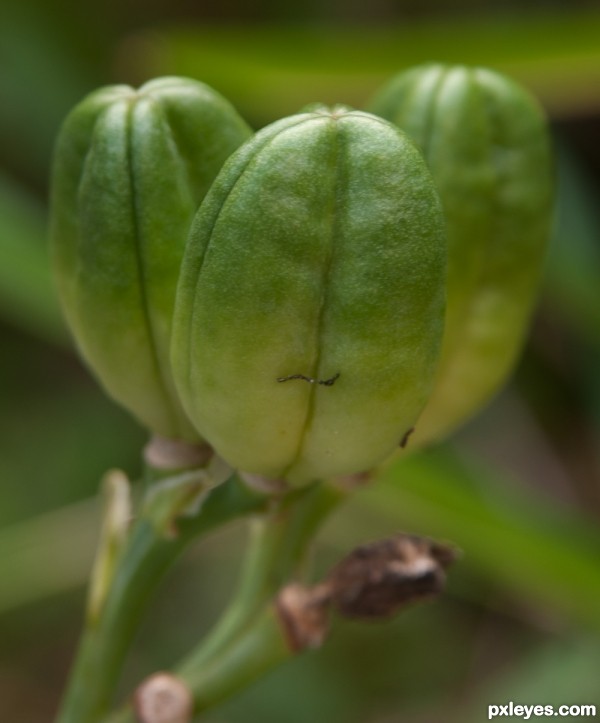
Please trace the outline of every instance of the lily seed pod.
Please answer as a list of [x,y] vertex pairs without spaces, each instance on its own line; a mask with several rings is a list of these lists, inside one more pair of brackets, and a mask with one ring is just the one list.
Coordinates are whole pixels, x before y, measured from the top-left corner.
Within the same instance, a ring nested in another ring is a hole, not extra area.
[[108,392],[156,434],[193,441],[198,438],[180,406],[173,383],[169,357],[172,316],[178,275],[186,237],[196,209],[227,157],[252,134],[250,129],[228,102],[209,87],[193,80],[172,77],[153,80],[137,90],[123,85],[102,88],[84,99],[65,120],[55,148],[51,206],[51,244],[56,279],[67,319],[84,358]]
[[448,239],[448,282],[446,319],[442,354],[434,391],[410,441],[413,447],[442,438],[477,411],[489,400],[510,373],[524,339],[536,294],[552,216],[553,180],[551,149],[545,116],[536,101],[519,85],[497,73],[481,68],[433,64],[412,68],[393,79],[370,104],[369,110],[399,125],[421,148],[438,188],[446,216]]
[[198,430],[230,465],[247,472],[300,485],[322,477],[354,473],[370,468],[390,453],[415,422],[429,395],[443,329],[446,254],[443,218],[439,200],[423,159],[409,139],[394,126],[370,114],[338,108],[293,116],[266,127],[234,154],[224,166],[199,211],[189,236],[176,302],[173,341],[173,369],[182,402]]

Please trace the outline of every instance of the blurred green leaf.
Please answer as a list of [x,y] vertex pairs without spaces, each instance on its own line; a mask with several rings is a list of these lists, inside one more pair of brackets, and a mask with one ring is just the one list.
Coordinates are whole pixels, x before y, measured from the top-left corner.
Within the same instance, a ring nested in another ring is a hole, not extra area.
[[100,524],[100,501],[94,498],[40,516],[0,531],[0,579],[4,582],[0,587],[0,614],[40,600],[57,593],[61,593],[81,585],[87,576],[92,563]]
[[121,54],[124,74],[152,75],[172,73],[200,78],[230,97],[248,118],[258,124],[295,112],[304,104],[315,101],[363,106],[378,85],[403,68],[420,63],[432,61],[486,65],[507,73],[529,86],[552,111],[561,112],[600,107],[600,93],[597,86],[597,69],[600,63],[600,13],[594,11],[550,12],[546,10],[538,13],[499,14],[366,27],[311,25],[164,27],[136,33],[124,41]]
[[107,10],[111,4],[87,4],[85,8],[69,0],[54,0],[51,4],[41,0],[3,0],[0,28],[0,56],[2,60],[2,72],[0,76],[0,102],[2,106],[0,117],[0,136],[4,141],[0,150],[1,162],[44,185],[52,147],[60,123],[70,108],[88,92],[103,81],[100,69],[106,64],[111,48],[111,25]]
[[[460,720],[469,723],[478,723],[487,718],[487,705],[506,705],[510,700],[516,705],[552,705],[557,709],[562,705],[582,705],[591,704],[600,706],[600,693],[598,685],[598,671],[600,667],[600,639],[576,638],[572,640],[555,641],[541,646],[509,669],[502,672],[480,690],[466,710],[462,712]],[[529,721],[542,721],[548,718],[532,715]],[[561,716],[560,720],[576,720],[575,716],[569,719]]]
[[46,244],[46,223],[44,208],[6,176],[0,175],[0,315],[8,322],[54,343],[67,344],[67,337],[56,295],[51,279]]
[[434,452],[412,456],[388,467],[377,481],[357,494],[349,504],[355,515],[344,519],[345,533],[351,536],[353,529],[361,529],[360,517],[365,509],[378,515],[380,530],[402,529],[451,541],[464,551],[465,562],[485,578],[493,580],[544,611],[551,610],[568,616],[575,622],[600,630],[600,530],[574,509],[563,509],[543,497],[516,485],[514,481],[474,463],[465,464],[441,448]]
[[597,209],[597,202],[589,179],[564,145],[559,143],[557,157],[558,195],[555,230],[549,253],[544,283],[545,291],[569,325],[600,354],[600,291],[598,280],[600,273],[600,216]]

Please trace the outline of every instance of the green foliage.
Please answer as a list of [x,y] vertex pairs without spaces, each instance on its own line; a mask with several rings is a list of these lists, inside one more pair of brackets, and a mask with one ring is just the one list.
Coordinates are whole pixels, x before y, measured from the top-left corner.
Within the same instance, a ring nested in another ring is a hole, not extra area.
[[466,563],[488,579],[503,584],[535,605],[545,605],[569,616],[573,621],[593,628],[600,634],[600,612],[596,603],[600,594],[600,568],[597,563],[600,546],[600,535],[592,519],[566,511],[558,505],[518,487],[515,482],[472,460],[463,463],[441,450],[424,455],[415,455],[384,470],[373,487],[365,490],[353,504],[373,509],[393,527],[404,527],[454,542],[464,553]]
[[44,207],[6,175],[0,175],[0,306],[4,319],[16,327],[55,343],[64,344],[67,339],[63,322],[50,276],[48,256],[45,243],[46,223]]
[[241,113],[256,126],[294,112],[303,105],[318,100],[326,104],[343,103],[360,108],[377,88],[394,74],[411,66],[432,61],[488,66],[507,74],[525,84],[550,108],[563,113],[589,108],[596,94],[596,73],[600,57],[600,14],[595,10],[572,12],[554,12],[548,7],[542,12],[432,18],[425,22],[400,22],[357,26],[281,25],[235,25],[185,27],[176,21],[160,28],[158,32],[142,32],[133,39],[129,47],[133,58],[150,75],[166,72],[201,77],[235,100]]
[[[552,12],[460,18],[374,27],[261,27],[160,22],[148,29],[149,8],[142,19],[115,5],[87,7],[64,1],[50,5],[35,1],[14,4],[0,25],[3,71],[0,82],[3,176],[0,204],[0,283],[2,418],[0,509],[3,523],[32,519],[5,530],[0,537],[3,677],[0,686],[6,720],[49,720],[66,672],[67,645],[75,636],[74,625],[98,519],[94,503],[70,511],[62,505],[93,494],[102,471],[115,464],[134,472],[142,434],[96,391],[67,350],[68,345],[50,282],[45,247],[45,207],[40,198],[57,125],[73,103],[98,84],[121,81],[136,83],[171,72],[204,79],[226,94],[257,127],[317,99],[362,106],[377,86],[401,68],[429,60],[484,64],[509,73],[535,92],[558,121],[598,108],[599,13]],[[464,558],[452,575],[450,594],[444,601],[409,612],[394,623],[376,627],[339,624],[328,647],[314,657],[298,660],[221,708],[209,719],[235,723],[324,720],[357,723],[376,719],[482,721],[487,703],[515,699],[594,702],[598,662],[597,555],[600,325],[598,314],[597,178],[592,175],[593,138],[588,140],[584,159],[592,173],[581,174],[582,159],[568,152],[559,158],[559,218],[543,282],[542,307],[512,390],[520,409],[496,403],[459,439],[468,460],[477,448],[477,465],[459,465],[445,454],[411,460],[389,472],[379,497],[369,489],[332,523],[322,537],[321,556],[335,559],[348,546],[399,528],[448,537],[464,548]],[[224,593],[242,543],[235,529],[213,538],[176,570],[154,608],[132,658],[125,686],[186,652],[190,638],[223,603],[213,589]],[[477,430],[482,427],[493,432],[486,449]],[[32,517],[56,508],[49,518]]]

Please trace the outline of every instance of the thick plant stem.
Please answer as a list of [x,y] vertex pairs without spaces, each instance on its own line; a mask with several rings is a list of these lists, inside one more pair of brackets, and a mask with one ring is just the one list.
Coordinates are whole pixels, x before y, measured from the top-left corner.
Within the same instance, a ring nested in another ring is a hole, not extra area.
[[322,483],[308,490],[274,515],[264,517],[260,522],[261,527],[254,531],[254,542],[249,551],[247,563],[237,596],[211,636],[185,659],[175,671],[192,693],[196,712],[208,710],[261,677],[297,652],[291,647],[274,606],[274,599],[279,590],[295,575],[305,559],[308,549],[318,528],[326,518],[346,497],[340,490]]
[[[195,709],[203,711],[219,703],[294,654],[273,605],[277,592],[297,571],[320,524],[346,498],[343,492],[327,484],[320,483],[308,488],[294,492],[284,498],[271,500],[270,509],[252,521],[251,539],[237,592],[224,613],[211,632],[176,669],[175,674],[187,687],[193,696]],[[137,720],[131,708],[127,707],[118,714],[108,719],[111,723],[133,723]]]
[[290,498],[280,501],[273,501],[271,509],[266,513],[252,520],[251,538],[237,592],[224,613],[208,637],[192,652],[179,668],[180,672],[197,670],[227,646],[265,604],[270,601],[279,589],[297,569],[302,562],[318,527],[331,511],[337,507],[345,497],[341,491],[328,485],[320,483],[310,488],[296,492]]
[[134,634],[138,617],[148,595],[168,565],[179,552],[179,541],[166,541],[158,537],[155,530],[147,520],[141,520],[134,528],[127,548],[117,570],[103,610],[98,619],[87,623],[73,669],[69,688],[58,718],[59,723],[93,723],[101,719],[109,707],[124,656]]
[[293,656],[296,652],[290,647],[275,608],[268,603],[252,620],[248,620],[246,625],[230,642],[228,646],[222,648],[200,666],[193,667],[188,664],[175,672],[188,688],[194,700],[194,709],[199,713],[209,710],[257,680]]
[[264,508],[265,498],[252,492],[235,477],[210,492],[199,514],[178,519],[176,534],[168,535],[149,518],[141,516],[131,531],[125,547],[119,558],[106,598],[98,615],[88,617],[63,704],[57,719],[57,723],[97,723],[106,715],[112,703],[113,694],[125,656],[135,633],[143,610],[163,575],[190,540],[238,516]]
[[[187,674],[175,672],[174,676],[176,680],[181,682],[193,699],[195,712],[201,713],[221,703],[294,655],[295,651],[290,647],[286,639],[275,608],[267,604],[253,620],[251,625],[247,626],[227,645],[221,646],[197,671],[189,670]],[[132,705],[128,706],[106,719],[106,723],[139,723],[140,719],[134,711]],[[146,684],[142,683],[137,696]]]

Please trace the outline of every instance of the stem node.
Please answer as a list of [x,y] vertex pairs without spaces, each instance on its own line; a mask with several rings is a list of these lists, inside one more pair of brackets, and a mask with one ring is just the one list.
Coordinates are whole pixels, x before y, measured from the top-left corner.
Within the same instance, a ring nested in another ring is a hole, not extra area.
[[329,632],[329,615],[331,599],[331,586],[325,583],[309,588],[297,583],[291,583],[281,590],[276,600],[276,610],[281,623],[287,644],[291,652],[295,654],[308,649],[315,649],[321,646]]
[[169,673],[159,672],[152,675],[142,682],[137,689],[134,696],[134,710],[139,723],[190,723],[193,711],[193,697],[188,688],[182,680]]

